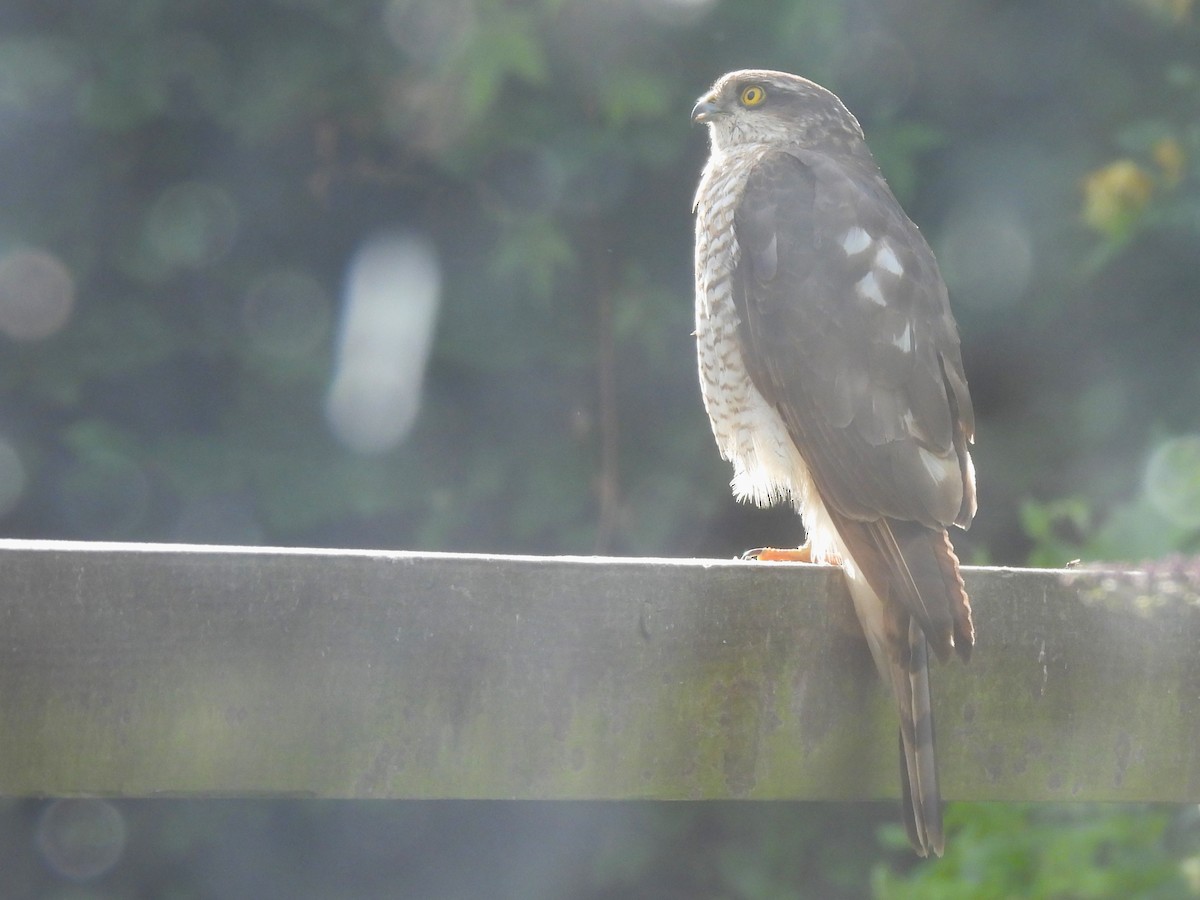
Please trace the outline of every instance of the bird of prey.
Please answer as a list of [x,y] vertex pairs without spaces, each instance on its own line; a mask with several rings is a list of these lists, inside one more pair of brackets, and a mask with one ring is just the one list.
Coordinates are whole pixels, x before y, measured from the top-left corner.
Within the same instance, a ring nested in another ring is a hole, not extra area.
[[720,452],[733,466],[734,495],[764,506],[790,500],[802,517],[808,541],[797,557],[841,565],[873,658],[898,703],[904,818],[916,853],[941,855],[944,844],[928,676],[928,647],[943,661],[954,651],[965,661],[975,641],[970,608],[947,526],[968,527],[976,510],[975,476],[969,449],[974,437],[974,417],[947,292],[931,250],[882,177],[855,118],[832,92],[804,78],[780,72],[747,69],[726,74],[697,101],[691,118],[708,126],[711,150],[695,199],[696,334],[702,395]]

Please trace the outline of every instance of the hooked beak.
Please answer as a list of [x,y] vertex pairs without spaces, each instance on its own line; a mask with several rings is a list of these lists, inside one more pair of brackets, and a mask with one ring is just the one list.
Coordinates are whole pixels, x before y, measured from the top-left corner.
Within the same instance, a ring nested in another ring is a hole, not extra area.
[[696,123],[703,123],[708,122],[714,116],[722,115],[723,111],[710,96],[705,96],[698,101],[691,112],[691,120]]

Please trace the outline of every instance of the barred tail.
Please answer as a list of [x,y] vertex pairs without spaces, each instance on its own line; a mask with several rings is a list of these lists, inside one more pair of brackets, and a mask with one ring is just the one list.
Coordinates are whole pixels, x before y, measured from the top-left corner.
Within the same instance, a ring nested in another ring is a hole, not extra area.
[[915,522],[884,518],[864,522],[830,513],[847,557],[844,561],[855,606],[877,666],[896,698],[900,724],[900,762],[904,817],[910,841],[920,856],[941,855],[944,844],[941,804],[936,767],[929,673],[930,649],[943,659],[953,652],[968,660],[975,639],[970,608],[955,555],[945,529],[934,529]]
[[899,747],[903,813],[910,842],[920,856],[925,857],[931,852],[940,857],[943,853],[944,843],[941,802],[936,766],[933,717],[929,684],[928,651],[925,635],[916,620],[910,619],[908,630],[908,658],[895,667],[891,678],[900,713]]

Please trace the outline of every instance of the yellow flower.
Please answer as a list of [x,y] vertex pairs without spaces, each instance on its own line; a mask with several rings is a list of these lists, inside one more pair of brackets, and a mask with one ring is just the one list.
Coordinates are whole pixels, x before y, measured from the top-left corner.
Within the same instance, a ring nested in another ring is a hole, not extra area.
[[1140,0],[1141,4],[1153,12],[1159,14],[1176,22],[1181,22],[1188,18],[1195,0]]
[[1092,172],[1085,177],[1082,184],[1084,199],[1082,215],[1084,221],[1089,227],[1115,238],[1126,232],[1142,213],[1149,202],[1154,189],[1154,179],[1134,161],[1127,159],[1120,159]]
[[1164,183],[1169,187],[1175,187],[1182,179],[1187,161],[1183,148],[1177,140],[1168,137],[1160,140],[1155,144],[1152,150],[1153,159],[1162,171]]

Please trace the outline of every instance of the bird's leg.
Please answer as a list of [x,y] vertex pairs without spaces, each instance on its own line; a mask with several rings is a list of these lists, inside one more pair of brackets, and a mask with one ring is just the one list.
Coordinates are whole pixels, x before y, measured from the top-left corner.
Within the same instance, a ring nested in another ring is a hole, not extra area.
[[[748,550],[743,553],[741,558],[746,560],[798,562],[799,563],[817,563],[812,557],[811,542],[807,542],[798,548],[779,548],[765,547]],[[830,557],[820,562],[823,564],[840,565],[840,560],[836,557]]]

